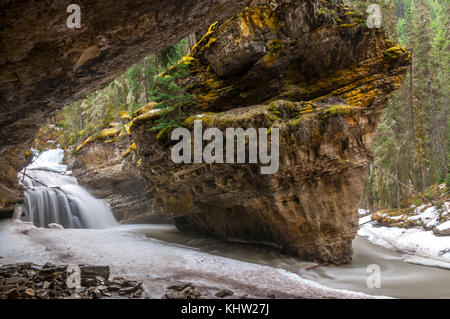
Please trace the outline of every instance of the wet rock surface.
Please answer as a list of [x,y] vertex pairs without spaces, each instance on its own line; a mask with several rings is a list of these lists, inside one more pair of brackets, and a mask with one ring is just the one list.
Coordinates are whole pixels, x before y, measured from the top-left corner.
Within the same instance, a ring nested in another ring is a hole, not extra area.
[[43,266],[36,265],[31,263],[23,263],[0,266],[0,299],[15,299],[19,298],[28,299],[89,299],[112,298],[141,298],[143,294],[142,282],[133,280],[129,280],[121,277],[114,277],[110,279],[110,271],[108,266],[79,265],[81,284],[79,288],[72,285],[72,273],[67,265],[56,265],[48,263]]
[[201,296],[201,294],[197,289],[192,283],[177,283],[171,285],[167,287],[166,293],[164,294],[163,299],[199,299]]
[[162,299],[212,299],[235,298],[243,299],[247,298],[248,295],[236,296],[234,292],[228,289],[224,289],[217,291],[217,288],[199,287],[190,282],[185,282],[177,281],[179,282],[174,282],[167,287]]

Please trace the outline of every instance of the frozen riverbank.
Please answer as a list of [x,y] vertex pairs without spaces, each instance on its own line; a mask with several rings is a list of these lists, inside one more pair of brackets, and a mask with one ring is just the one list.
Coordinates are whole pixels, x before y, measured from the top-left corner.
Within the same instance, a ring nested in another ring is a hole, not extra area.
[[147,297],[162,298],[168,285],[178,281],[191,282],[202,291],[203,296],[211,297],[220,290],[227,289],[235,292],[235,296],[262,297],[274,296],[278,298],[366,298],[371,296],[360,293],[343,290],[332,289],[303,278],[298,275],[281,269],[244,262],[209,254],[186,246],[169,243],[150,238],[136,232],[150,226],[121,226],[105,230],[81,229],[43,229],[27,224],[7,221],[0,224],[0,264],[7,264],[21,262],[33,262],[39,264],[50,262],[57,264],[83,263],[109,265],[112,275],[121,275],[133,279],[142,280]]
[[[418,207],[409,215],[401,214],[395,216],[391,216],[385,213],[376,213],[373,218],[371,215],[362,217],[360,221],[361,227],[357,235],[365,237],[373,243],[402,254],[405,261],[411,263],[450,269],[450,236],[442,236],[450,230],[450,223],[447,219],[447,213],[439,211],[436,207],[423,205]],[[450,207],[450,202],[443,203],[446,208]]]

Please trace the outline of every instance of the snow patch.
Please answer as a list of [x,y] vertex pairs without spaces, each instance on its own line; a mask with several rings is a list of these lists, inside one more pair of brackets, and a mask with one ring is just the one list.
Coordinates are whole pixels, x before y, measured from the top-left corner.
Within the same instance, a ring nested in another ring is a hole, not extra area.
[[396,227],[386,227],[376,226],[370,223],[365,225],[358,231],[358,235],[365,237],[373,243],[406,255],[405,260],[424,265],[435,265],[441,267],[450,268],[445,265],[450,265],[450,236],[435,236],[433,231],[426,231],[420,228],[410,228],[408,229]]

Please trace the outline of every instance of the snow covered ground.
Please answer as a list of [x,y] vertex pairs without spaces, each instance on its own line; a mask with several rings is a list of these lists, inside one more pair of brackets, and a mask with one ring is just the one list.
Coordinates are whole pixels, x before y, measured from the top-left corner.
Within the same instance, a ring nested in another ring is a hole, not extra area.
[[[416,207],[414,216],[401,216],[389,217],[391,220],[395,218],[399,220],[403,217],[406,221],[415,221],[424,226],[419,226],[411,228],[387,227],[377,225],[376,222],[369,222],[371,219],[371,215],[360,218],[360,228],[358,235],[365,237],[376,244],[401,253],[405,262],[450,269],[450,236],[438,236],[437,234],[447,232],[450,228],[450,221],[439,223],[439,218],[448,214],[440,211],[433,206],[423,206]],[[450,202],[445,202],[446,207],[450,207]]]
[[104,230],[84,229],[45,229],[19,222],[8,221],[0,224],[0,264],[23,262],[33,262],[39,264],[50,262],[58,264],[84,264],[110,265],[112,275],[119,275],[134,279],[142,280],[148,297],[159,298],[164,294],[166,287],[175,281],[191,282],[203,292],[210,296],[223,289],[235,291],[235,297],[246,295],[250,297],[266,297],[273,294],[278,298],[371,298],[363,293],[332,289],[303,278],[298,275],[281,269],[244,262],[213,255],[182,245],[168,243],[149,238],[135,231],[147,227],[159,227],[155,225],[123,226]]

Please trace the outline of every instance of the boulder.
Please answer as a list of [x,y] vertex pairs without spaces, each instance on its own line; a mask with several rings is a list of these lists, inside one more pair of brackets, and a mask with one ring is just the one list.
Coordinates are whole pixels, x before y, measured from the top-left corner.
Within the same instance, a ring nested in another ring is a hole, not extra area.
[[53,229],[63,229],[65,228],[61,225],[56,223],[50,223],[48,226],[48,228]]

